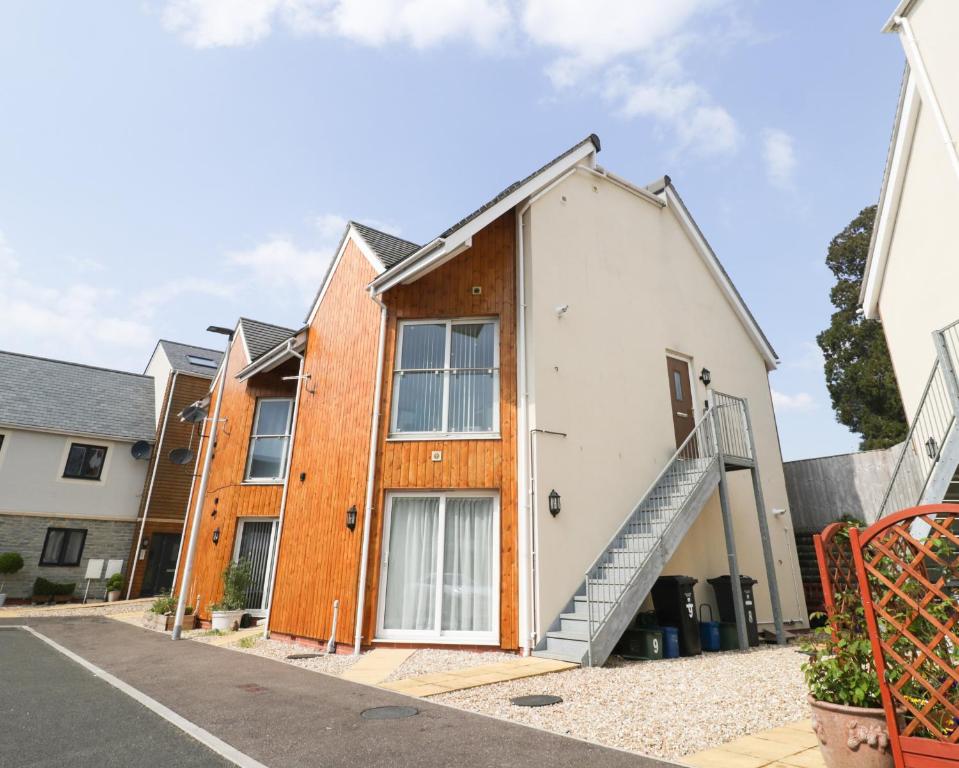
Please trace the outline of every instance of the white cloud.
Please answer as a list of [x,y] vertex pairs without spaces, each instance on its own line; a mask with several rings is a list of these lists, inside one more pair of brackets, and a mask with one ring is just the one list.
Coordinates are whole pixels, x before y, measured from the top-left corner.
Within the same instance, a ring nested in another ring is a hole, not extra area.
[[816,408],[816,403],[813,397],[809,393],[802,392],[792,395],[780,392],[774,389],[772,391],[772,399],[774,406],[777,411],[798,411],[803,412],[812,410]]
[[818,371],[823,371],[825,361],[820,347],[814,342],[805,341],[800,343],[801,354],[794,359],[789,360],[785,363],[786,367],[803,370]]
[[322,279],[333,255],[334,244],[319,249],[301,248],[289,238],[278,235],[248,250],[234,251],[226,254],[227,263],[246,272],[248,278],[261,288],[265,286],[276,289],[296,291],[296,300],[314,292]]
[[763,159],[768,180],[772,185],[782,189],[792,189],[797,163],[794,138],[787,132],[777,129],[768,129],[763,132]]
[[250,45],[267,37],[279,25],[298,35],[335,36],[368,46],[378,46],[398,42],[406,43],[417,49],[423,49],[452,40],[466,40],[480,47],[489,48],[500,42],[510,26],[511,16],[505,0],[169,0],[161,13],[164,25],[192,47],[203,48]]

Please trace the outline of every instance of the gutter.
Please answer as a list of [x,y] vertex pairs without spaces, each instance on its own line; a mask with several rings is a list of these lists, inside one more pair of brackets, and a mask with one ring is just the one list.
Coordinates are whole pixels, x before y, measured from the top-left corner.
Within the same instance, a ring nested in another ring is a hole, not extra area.
[[299,359],[299,365],[297,379],[297,388],[293,406],[292,423],[286,458],[286,469],[281,497],[279,512],[275,545],[271,560],[271,569],[269,583],[267,590],[267,612],[264,620],[263,635],[265,639],[269,638],[269,627],[272,614],[273,601],[280,545],[282,538],[292,465],[292,459],[295,442],[300,399],[303,388],[304,377],[303,373],[305,361],[304,356],[292,349],[292,338],[288,351]]
[[127,591],[125,600],[129,600],[132,592],[133,579],[142,546],[144,532],[157,473],[161,457],[159,452],[162,449],[179,371],[174,370],[169,388],[163,423],[158,441],[155,446],[153,467],[143,511],[143,515],[136,543],[135,553],[129,570]]
[[365,609],[366,585],[368,565],[370,532],[375,485],[377,449],[381,411],[381,398],[385,348],[385,338],[387,318],[387,307],[371,287],[370,292],[370,299],[380,306],[380,324],[377,351],[377,359],[373,409],[371,424],[366,495],[364,510],[362,547],[359,568],[354,633],[353,655],[359,655],[361,650],[363,623],[363,616]]

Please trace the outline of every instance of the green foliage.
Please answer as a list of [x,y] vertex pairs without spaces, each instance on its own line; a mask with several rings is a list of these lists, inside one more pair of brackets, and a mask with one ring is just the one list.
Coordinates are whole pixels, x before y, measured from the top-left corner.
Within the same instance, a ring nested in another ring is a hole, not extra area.
[[107,581],[106,588],[108,592],[113,591],[120,591],[123,587],[123,578],[121,574],[118,573],[111,576]]
[[252,648],[256,645],[258,637],[254,636],[247,636],[240,639],[238,645],[243,648],[248,649]]
[[10,575],[16,573],[23,568],[24,564],[23,558],[19,553],[13,552],[0,553],[0,574]]
[[[811,658],[801,667],[810,693],[817,701],[848,706],[878,708],[882,706],[878,679],[875,670],[872,648],[866,630],[864,609],[857,595],[837,596],[836,605],[853,605],[847,613],[836,613],[822,626],[814,630],[811,637],[802,643],[801,648]],[[818,618],[823,614],[813,614],[810,618]]]
[[251,584],[252,572],[250,561],[244,559],[238,562],[230,563],[223,573],[222,577],[224,589],[222,599],[210,606],[212,611],[226,611],[241,610],[245,607],[247,590]]
[[39,596],[72,595],[76,587],[76,583],[58,583],[50,581],[41,577],[37,577],[34,583],[33,590],[33,594]]
[[[177,597],[170,593],[161,592],[155,598],[150,608],[150,612],[160,615],[173,614],[176,610],[178,601]],[[189,615],[194,611],[192,606],[186,605],[184,614]]]
[[832,315],[830,326],[816,337],[824,356],[827,385],[838,421],[861,436],[860,448],[865,450],[888,447],[903,440],[907,432],[907,426],[882,327],[878,321],[864,319],[858,310],[859,297],[876,211],[875,205],[865,208],[830,244],[825,262],[837,280],[829,296],[836,310]]

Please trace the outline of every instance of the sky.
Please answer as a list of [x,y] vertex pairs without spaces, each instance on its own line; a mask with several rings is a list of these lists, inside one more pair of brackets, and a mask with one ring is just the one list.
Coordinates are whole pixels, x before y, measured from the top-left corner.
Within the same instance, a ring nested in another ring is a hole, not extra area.
[[769,0],[142,0],[136,2],[4,0],[0,16],[0,349],[135,371],[144,369],[158,337],[209,346],[222,341],[204,330],[210,324],[232,326],[240,315],[298,328],[348,218],[360,221],[424,243],[494,194],[594,131],[603,140],[599,164],[643,186],[668,173],[783,361],[770,376],[785,459],[855,451],[859,439],[834,420],[815,337],[829,324],[831,275],[823,263],[828,243],[858,212],[878,198],[904,62],[898,39],[879,31],[895,0],[776,2]]

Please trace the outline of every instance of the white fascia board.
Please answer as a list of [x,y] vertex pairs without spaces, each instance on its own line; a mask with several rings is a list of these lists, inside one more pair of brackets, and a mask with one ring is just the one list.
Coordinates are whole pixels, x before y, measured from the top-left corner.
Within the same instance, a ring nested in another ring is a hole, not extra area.
[[378,276],[385,272],[384,267],[373,251],[356,228],[350,223],[333,260],[306,320],[306,325],[311,325],[336,271],[341,261],[349,242],[353,241],[357,247],[374,269]]
[[156,442],[156,436],[140,438],[114,435],[103,433],[90,433],[71,431],[67,432],[58,429],[41,427],[30,425],[22,425],[4,422],[0,424],[0,430],[4,430],[39,433],[64,437],[68,439],[80,439],[94,441],[134,444],[140,440],[145,440],[152,444]]
[[880,32],[887,33],[891,33],[896,31],[897,23],[897,18],[906,16],[911,12],[918,3],[918,0],[901,0],[898,4],[883,26]]
[[268,371],[288,360],[298,357],[298,353],[304,349],[307,335],[299,333],[292,338],[285,340],[254,362],[237,373],[235,377],[238,381],[245,381],[257,373]]
[[871,249],[867,259],[861,299],[864,317],[870,319],[878,319],[878,305],[890,247],[893,236],[910,155],[921,104],[919,93],[914,76],[910,69],[904,92],[902,108],[898,117],[893,148],[880,197],[880,205],[877,215]]
[[[393,269],[387,271],[370,283],[371,292],[375,295],[380,294],[400,283],[409,283],[463,251],[474,235],[521,202],[587,158],[595,155],[596,149],[592,142],[586,140],[580,147],[550,166],[482,213],[471,220],[442,240],[432,242]],[[441,243],[436,249],[436,242]]]
[[668,210],[672,210],[701,257],[750,337],[762,355],[768,370],[776,370],[779,362],[775,352],[768,342],[726,273],[720,264],[718,259],[672,186],[668,185],[664,191]]

